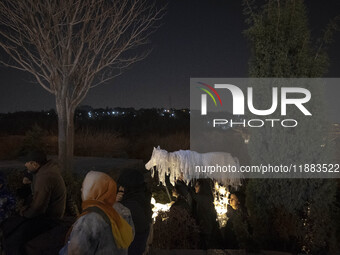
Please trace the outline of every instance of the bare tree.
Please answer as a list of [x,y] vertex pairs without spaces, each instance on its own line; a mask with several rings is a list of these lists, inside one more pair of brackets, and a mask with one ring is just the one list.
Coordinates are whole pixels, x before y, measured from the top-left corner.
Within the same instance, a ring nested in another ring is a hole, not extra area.
[[31,0],[0,0],[0,47],[10,56],[11,62],[2,60],[4,65],[31,73],[42,87],[49,92],[55,95],[58,118],[58,134],[59,160],[62,167],[66,170],[71,170],[74,147],[74,113],[76,108],[85,97],[90,89],[120,74],[127,67],[146,56],[146,50],[141,55],[134,51],[139,46],[146,44],[149,36],[155,29],[155,22],[161,19],[164,14],[164,8],[157,8],[154,3],[146,0]]

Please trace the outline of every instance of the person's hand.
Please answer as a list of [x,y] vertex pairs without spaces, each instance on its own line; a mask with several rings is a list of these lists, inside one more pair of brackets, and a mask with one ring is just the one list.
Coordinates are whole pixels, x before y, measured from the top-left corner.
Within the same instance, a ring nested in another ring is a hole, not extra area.
[[32,183],[30,179],[26,177],[24,177],[23,180],[23,184],[31,184]]
[[116,202],[118,202],[122,201],[124,194],[124,187],[120,186],[118,190],[118,192],[116,198]]

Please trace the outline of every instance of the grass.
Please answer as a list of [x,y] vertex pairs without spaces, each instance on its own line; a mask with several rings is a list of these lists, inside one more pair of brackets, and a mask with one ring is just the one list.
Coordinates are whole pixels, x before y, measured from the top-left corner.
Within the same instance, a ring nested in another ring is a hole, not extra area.
[[11,135],[9,136],[1,136],[0,139],[0,160],[10,160],[15,159],[18,155],[19,154],[24,142],[25,136],[21,136]]
[[[100,131],[85,129],[81,129],[75,133],[75,147],[74,156],[81,156],[102,157],[123,158],[130,158],[141,159],[145,162],[150,159],[153,148],[158,146],[170,152],[181,150],[186,150],[190,149],[190,136],[188,132],[182,131],[165,135],[154,133],[147,133],[143,135],[125,137],[115,132]],[[16,135],[0,136],[0,160],[11,160],[17,158],[24,150],[28,139],[32,144],[32,139],[27,138],[28,134],[20,136]],[[249,158],[246,146],[238,133],[230,134],[222,139],[220,144],[216,144],[215,147],[223,149],[228,148],[228,152],[239,159],[240,163],[244,165],[249,163]],[[39,146],[43,146],[47,153],[55,156],[58,152],[58,139],[56,134],[43,131],[41,138],[38,142]],[[335,140],[336,152],[336,161],[340,163],[340,142],[339,138]]]
[[127,157],[126,151],[128,144],[128,140],[122,137],[116,133],[102,132],[96,133],[89,130],[84,130],[75,134],[75,156],[87,156],[110,157]]
[[[74,156],[81,156],[102,157],[125,158],[131,158],[142,159],[146,161],[150,158],[153,148],[159,145],[163,148],[169,151],[173,151],[181,149],[189,149],[190,138],[188,133],[180,132],[163,136],[158,134],[147,134],[143,136],[135,137],[121,137],[118,133],[102,132],[98,132],[87,130],[80,130],[75,135],[75,147]],[[17,136],[9,135],[9,136],[0,136],[0,160],[11,160],[16,159],[25,148],[27,139],[27,135]],[[57,136],[48,132],[44,134],[37,143],[44,148],[48,155],[56,155],[58,151],[58,140]],[[30,143],[30,147],[35,146]]]
[[188,133],[182,132],[171,134],[163,136],[158,134],[149,134],[142,137],[138,137],[135,139],[131,139],[127,152],[131,158],[135,158],[142,159],[146,161],[150,159],[152,153],[153,147],[157,147],[159,145],[161,148],[171,152],[179,150],[185,150],[189,149],[190,145],[190,137]]

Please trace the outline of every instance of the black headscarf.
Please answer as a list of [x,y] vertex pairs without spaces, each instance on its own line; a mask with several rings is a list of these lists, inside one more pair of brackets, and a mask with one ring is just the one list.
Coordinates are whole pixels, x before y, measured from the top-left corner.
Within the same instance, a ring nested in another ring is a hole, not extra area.
[[200,188],[198,194],[199,195],[203,195],[209,197],[212,201],[214,200],[212,188],[212,183],[211,179],[197,179],[197,183],[199,184]]

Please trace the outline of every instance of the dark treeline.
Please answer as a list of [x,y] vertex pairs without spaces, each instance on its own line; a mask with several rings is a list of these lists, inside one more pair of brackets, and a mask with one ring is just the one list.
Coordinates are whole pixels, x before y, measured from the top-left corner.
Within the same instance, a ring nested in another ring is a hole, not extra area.
[[[105,108],[93,109],[90,107],[82,107],[76,110],[75,117],[75,132],[82,130],[86,130],[89,132],[117,132],[123,136],[135,136],[148,133],[167,134],[182,131],[189,132],[190,117],[188,108],[179,110],[173,109],[142,109],[136,110],[133,108]],[[57,117],[56,113],[53,109],[48,111],[34,112],[31,111],[0,114],[0,135],[23,135],[34,126],[37,125],[44,130],[52,134],[57,134]]]

